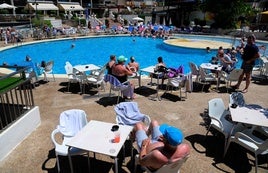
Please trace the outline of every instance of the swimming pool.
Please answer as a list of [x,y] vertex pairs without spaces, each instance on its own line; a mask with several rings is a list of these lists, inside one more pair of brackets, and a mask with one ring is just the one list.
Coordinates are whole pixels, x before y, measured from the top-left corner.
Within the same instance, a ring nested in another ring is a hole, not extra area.
[[[92,37],[72,39],[56,40],[34,44],[30,44],[19,46],[6,50],[0,51],[0,63],[7,62],[10,66],[15,64],[19,65],[25,61],[25,57],[29,55],[34,63],[39,63],[44,60],[47,61],[54,60],[55,66],[53,69],[55,74],[65,74],[64,66],[66,61],[70,61],[72,65],[83,64],[87,64],[92,63],[101,66],[107,62],[111,54],[118,56],[123,55],[129,59],[132,55],[140,64],[141,68],[156,64],[157,57],[162,56],[168,67],[177,67],[181,65],[184,65],[186,73],[190,71],[188,64],[191,61],[199,65],[204,62],[208,62],[216,53],[216,50],[213,50],[209,53],[202,49],[195,49],[176,47],[165,44],[162,39],[157,39],[141,37],[121,36],[108,36],[106,37]],[[201,36],[192,36],[184,35],[183,38],[206,39],[212,39],[211,37]],[[228,42],[231,44],[234,40],[226,38],[221,38],[213,37],[213,40]],[[235,45],[240,44],[237,39]],[[239,61],[238,66],[240,66],[241,61]]]

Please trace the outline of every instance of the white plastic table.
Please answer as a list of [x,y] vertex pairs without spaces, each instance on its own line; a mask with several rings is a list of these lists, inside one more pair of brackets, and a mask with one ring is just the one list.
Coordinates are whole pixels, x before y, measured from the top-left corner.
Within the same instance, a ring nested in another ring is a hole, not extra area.
[[230,114],[231,112],[232,121],[237,122],[254,125],[266,127],[268,127],[268,110],[263,108],[258,105],[248,105],[244,106],[241,106],[243,107],[238,106],[235,108],[231,108],[233,107],[229,106]]
[[100,68],[100,67],[93,64],[87,64],[83,65],[75,65],[73,68],[80,72],[84,72],[88,71],[99,70]]
[[[118,173],[118,160],[117,156],[122,147],[133,128],[132,126],[123,125],[119,125],[120,137],[120,142],[118,143],[113,143],[114,136],[114,132],[111,131],[113,125],[115,125],[115,124],[104,122],[93,120],[91,120],[86,126],[73,137],[70,141],[65,144],[70,147],[74,147],[80,149],[90,152],[98,153],[113,157],[115,162],[115,173]],[[71,172],[73,172],[72,163],[71,165]]]
[[222,66],[220,65],[208,63],[202,63],[200,66],[201,68],[209,70],[213,70],[216,71],[217,75],[217,84],[216,89],[218,90],[219,87],[221,74],[220,73],[222,69]]

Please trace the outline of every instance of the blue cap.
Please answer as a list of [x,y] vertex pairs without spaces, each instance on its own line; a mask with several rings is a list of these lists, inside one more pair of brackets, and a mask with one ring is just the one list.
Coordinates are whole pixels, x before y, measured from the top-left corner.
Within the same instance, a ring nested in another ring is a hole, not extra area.
[[127,58],[126,58],[122,55],[118,57],[117,60],[119,62],[123,62],[127,61]]
[[182,131],[179,129],[175,127],[171,126],[167,124],[162,124],[159,129],[162,133],[164,138],[167,140],[170,145],[175,146],[176,146],[182,143],[184,137]]

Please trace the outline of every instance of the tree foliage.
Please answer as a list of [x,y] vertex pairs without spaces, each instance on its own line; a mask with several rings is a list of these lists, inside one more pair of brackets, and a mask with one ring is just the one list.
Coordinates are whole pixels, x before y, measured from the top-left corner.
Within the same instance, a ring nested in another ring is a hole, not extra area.
[[[214,19],[215,23],[213,25],[214,28],[221,28],[226,29],[235,28],[236,25],[238,21],[243,22],[244,22],[248,21],[246,20],[253,17],[252,16],[256,15],[256,11],[242,0],[216,0],[218,1],[212,0],[205,0],[200,6],[201,10],[205,12],[205,11],[210,12],[214,14]],[[241,21],[241,19],[245,20]]]

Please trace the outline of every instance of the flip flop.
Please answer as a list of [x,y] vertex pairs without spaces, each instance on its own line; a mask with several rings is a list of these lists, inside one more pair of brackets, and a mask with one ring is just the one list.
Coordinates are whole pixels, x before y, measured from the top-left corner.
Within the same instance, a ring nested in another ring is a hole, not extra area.
[[248,89],[245,89],[241,92],[243,93],[247,93],[248,91]]

